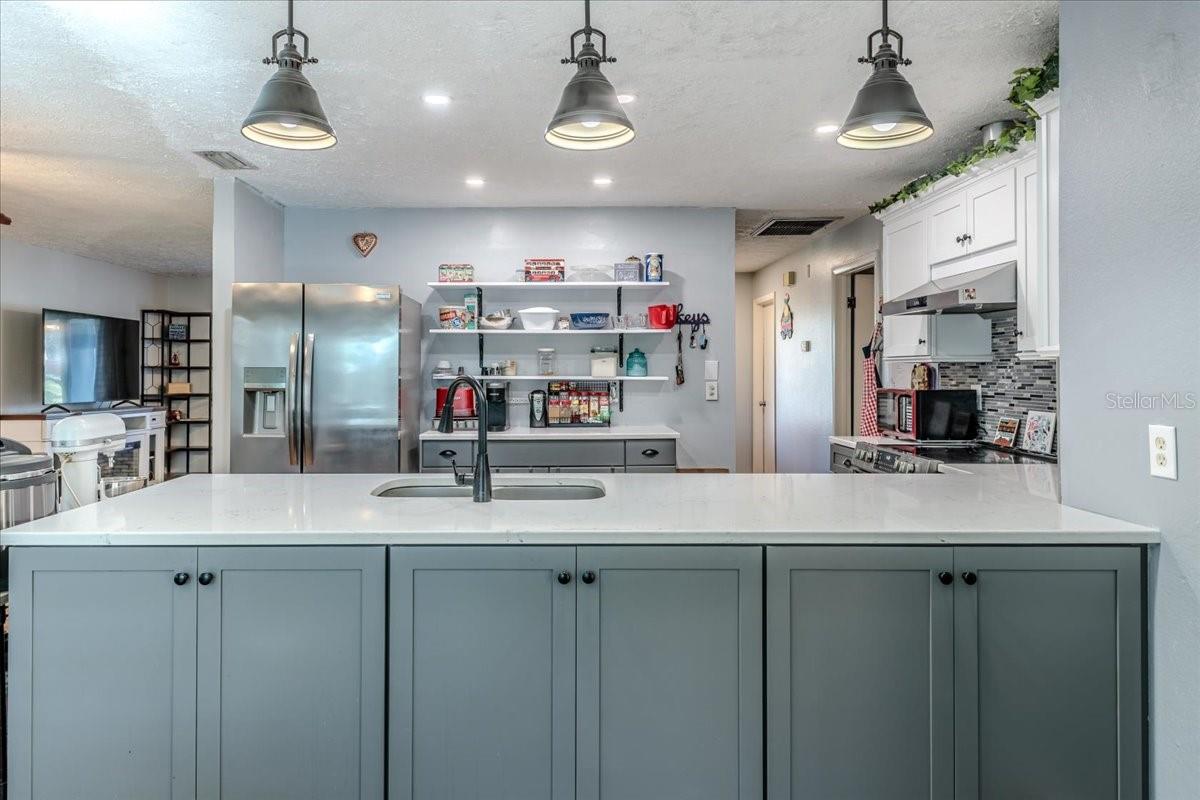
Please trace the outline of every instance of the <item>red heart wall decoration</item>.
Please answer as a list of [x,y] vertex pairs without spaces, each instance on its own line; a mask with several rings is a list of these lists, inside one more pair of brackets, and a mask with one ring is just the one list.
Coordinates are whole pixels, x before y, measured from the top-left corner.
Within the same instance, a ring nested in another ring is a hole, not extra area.
[[376,234],[368,232],[360,232],[352,235],[352,241],[356,248],[364,258],[370,254],[378,243],[379,240]]

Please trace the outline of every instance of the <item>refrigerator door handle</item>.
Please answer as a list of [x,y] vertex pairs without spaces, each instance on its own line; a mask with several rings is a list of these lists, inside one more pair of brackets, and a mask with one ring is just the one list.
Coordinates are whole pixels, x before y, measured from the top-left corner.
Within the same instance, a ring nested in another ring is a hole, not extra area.
[[303,462],[304,466],[310,466],[314,463],[313,386],[313,364],[315,345],[315,334],[309,332],[306,336],[303,358],[303,383],[301,403]]
[[298,356],[300,333],[292,333],[290,339],[287,372],[287,381],[285,391],[285,423],[284,427],[287,445],[289,464],[294,465],[298,464],[299,455],[298,450],[298,432],[296,424],[296,404]]

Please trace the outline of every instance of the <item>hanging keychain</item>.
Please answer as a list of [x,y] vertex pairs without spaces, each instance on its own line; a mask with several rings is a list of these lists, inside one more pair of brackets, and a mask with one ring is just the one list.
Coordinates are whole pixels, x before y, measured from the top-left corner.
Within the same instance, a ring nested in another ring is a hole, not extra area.
[[702,324],[699,339],[699,348],[702,350],[706,350],[708,346],[709,342],[706,331],[706,325]]

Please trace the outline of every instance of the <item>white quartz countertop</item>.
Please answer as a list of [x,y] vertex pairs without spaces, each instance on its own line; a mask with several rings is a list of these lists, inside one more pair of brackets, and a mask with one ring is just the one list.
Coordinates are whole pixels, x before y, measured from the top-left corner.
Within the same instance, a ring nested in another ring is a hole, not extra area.
[[686,474],[563,476],[495,475],[495,484],[600,481],[608,494],[596,500],[535,501],[500,500],[478,505],[467,499],[397,499],[371,496],[371,489],[399,477],[446,481],[445,476],[347,475],[191,475],[0,532],[5,545],[183,545],[442,544],[1130,544],[1158,542],[1156,530],[1068,507],[1038,494],[1045,473],[1008,468],[976,474],[940,475],[762,475]]
[[[488,432],[488,441],[613,440],[642,439],[678,439],[680,435],[678,431],[664,425],[620,426],[588,428],[576,427],[551,427],[534,429],[526,427],[515,427],[505,431]],[[466,440],[475,440],[478,436],[477,431],[459,431],[447,434],[432,430],[420,434],[419,439],[423,441]]]

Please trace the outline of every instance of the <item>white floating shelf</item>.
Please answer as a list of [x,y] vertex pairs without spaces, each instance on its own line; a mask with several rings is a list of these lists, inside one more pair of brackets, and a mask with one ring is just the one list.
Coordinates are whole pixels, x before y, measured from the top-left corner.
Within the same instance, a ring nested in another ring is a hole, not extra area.
[[607,329],[577,330],[573,329],[541,331],[520,329],[494,330],[484,329],[469,330],[457,329],[438,329],[429,329],[429,334],[472,335],[539,335],[546,336],[569,335],[610,335],[633,334],[664,334],[669,333],[671,329],[638,328],[626,329]]
[[[509,376],[499,375],[479,376],[471,376],[483,381],[496,380],[511,381],[558,382],[567,381],[639,382],[664,382],[669,379],[665,376],[601,376],[579,375],[554,375],[550,376],[532,375],[523,375]],[[451,375],[449,376],[435,376],[433,380],[441,382],[448,382],[459,376]]]
[[630,281],[626,282],[610,281],[553,281],[535,282],[513,281],[501,282],[427,282],[427,286],[433,288],[451,288],[455,289],[478,288],[561,288],[656,288],[670,286],[670,281],[652,282],[642,281],[638,282]]

